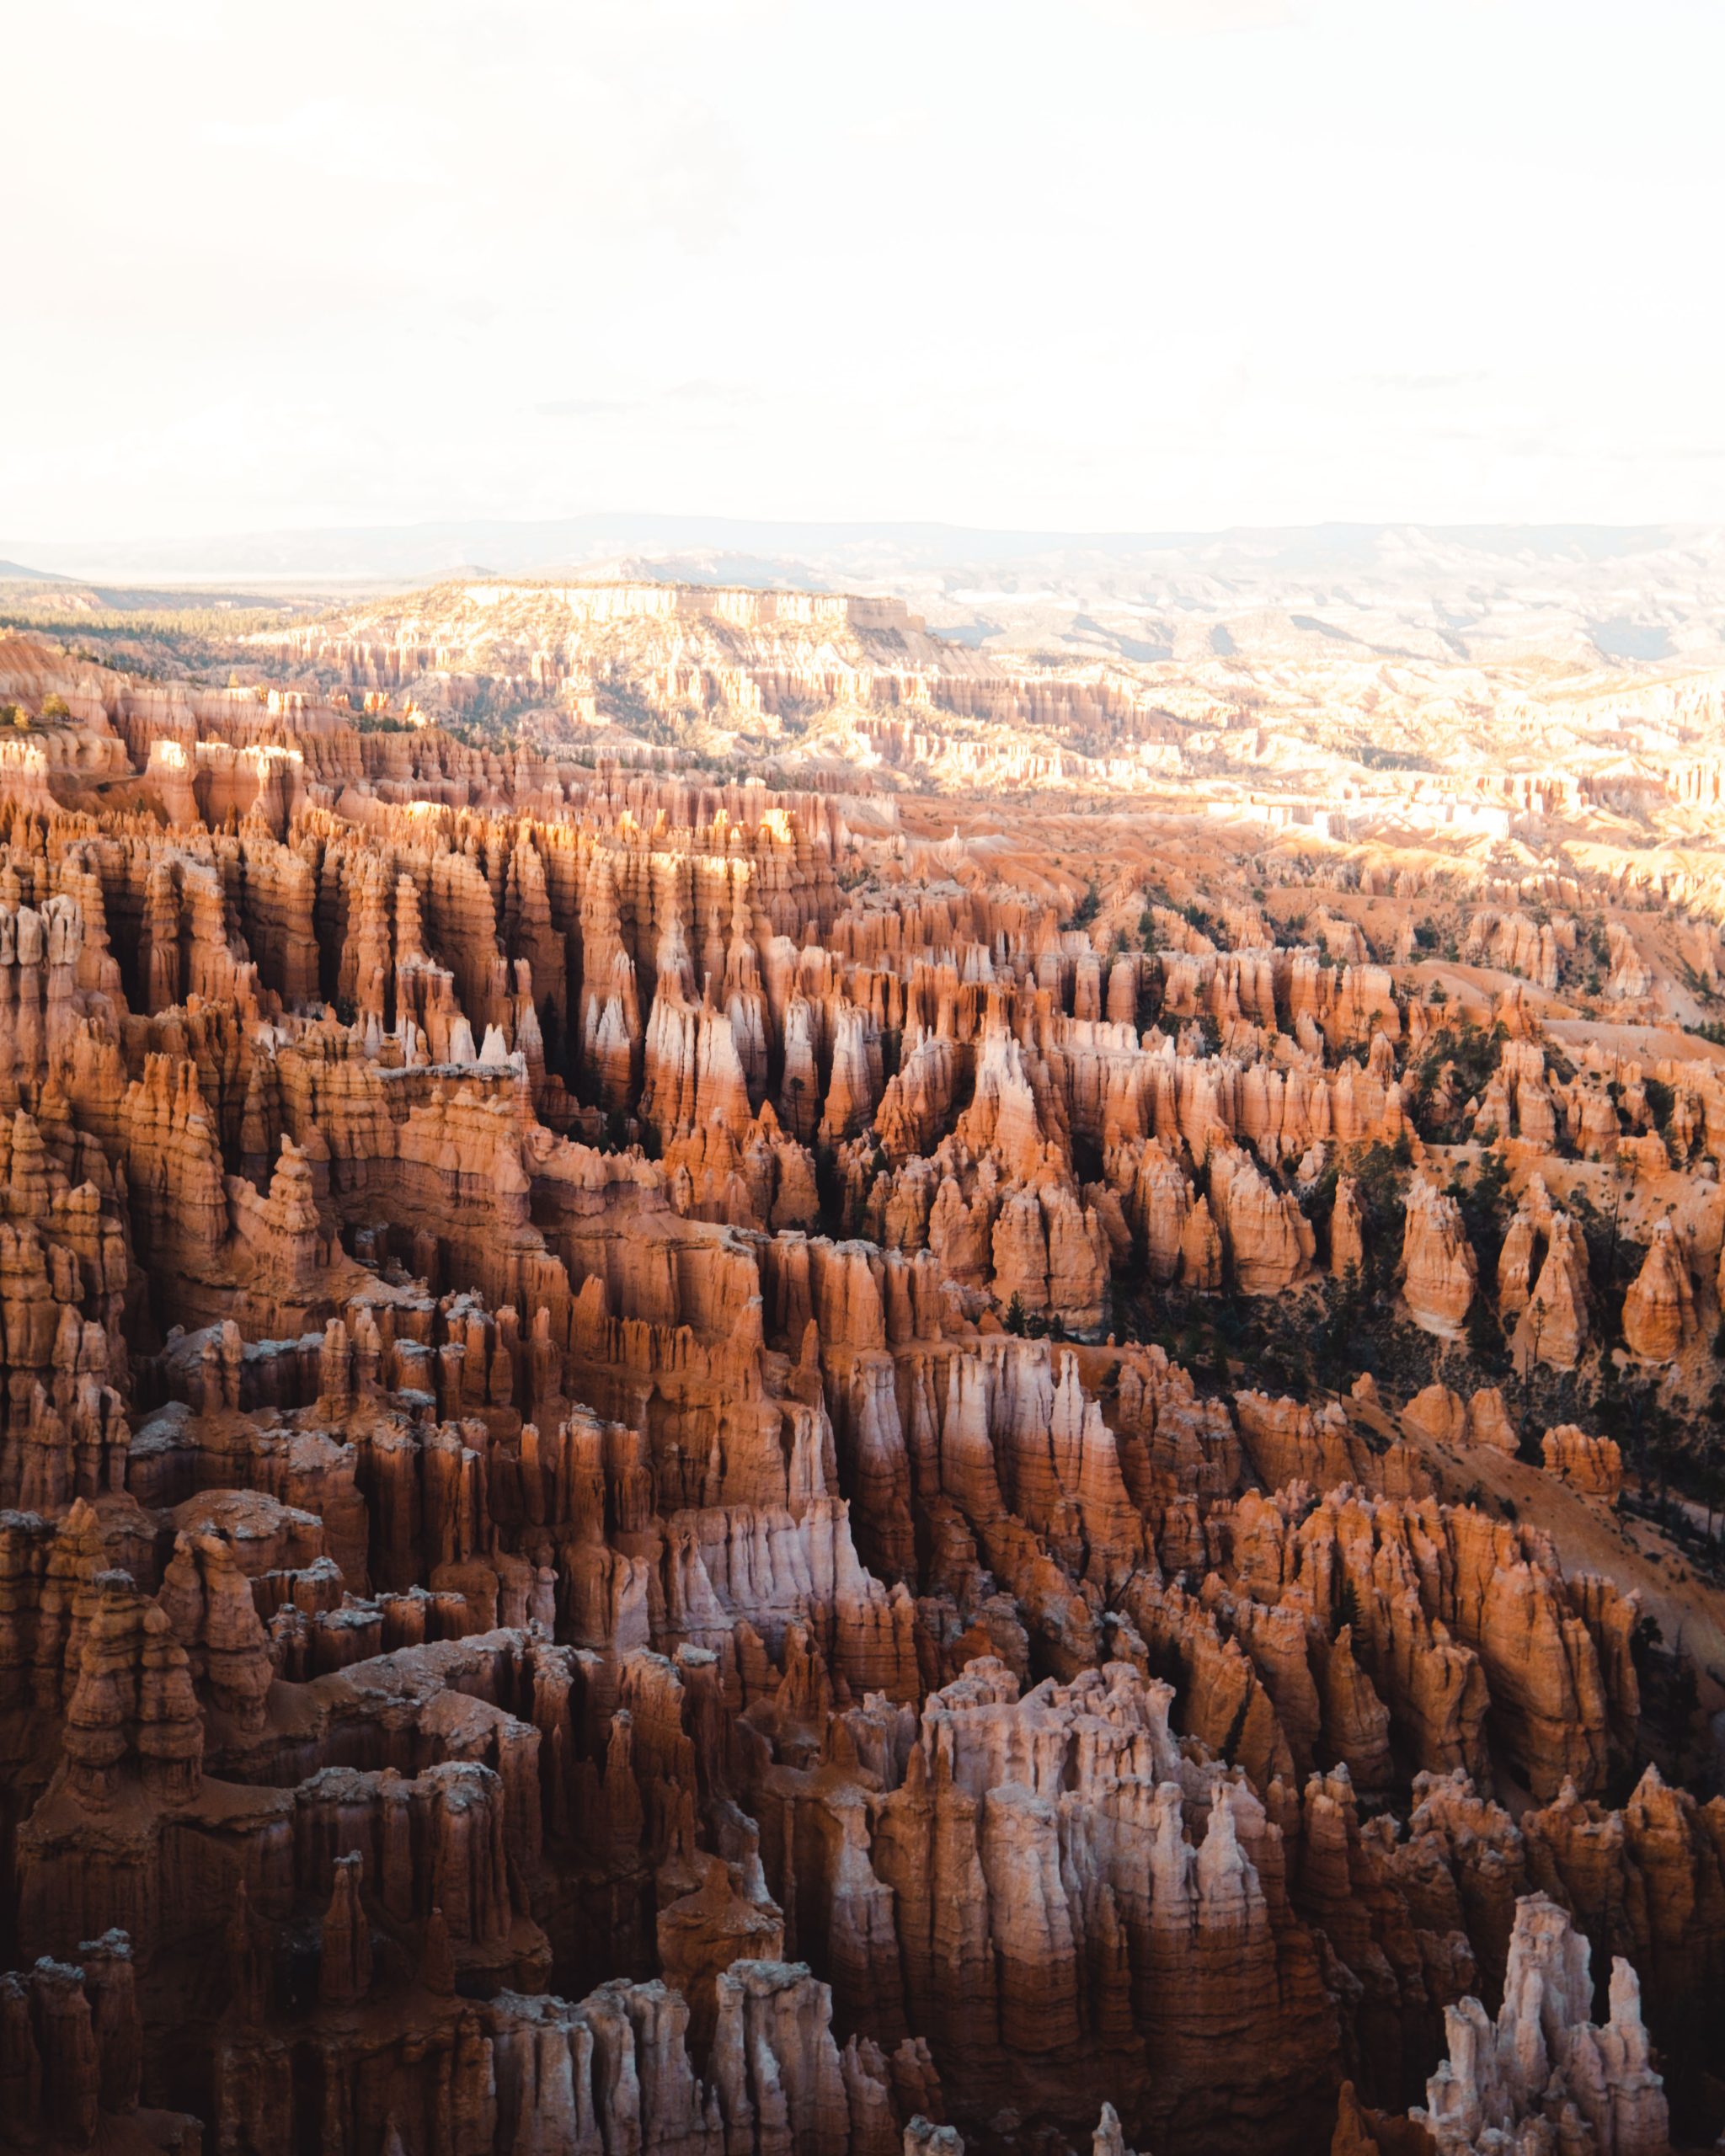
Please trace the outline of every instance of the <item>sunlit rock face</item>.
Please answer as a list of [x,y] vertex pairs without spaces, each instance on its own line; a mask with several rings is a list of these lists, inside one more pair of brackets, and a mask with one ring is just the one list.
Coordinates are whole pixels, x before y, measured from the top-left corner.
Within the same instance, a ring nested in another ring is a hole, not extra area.
[[[842,2156],[1348,2151],[1648,2156],[1725,2127],[1696,2027],[1725,1981],[1725,1803],[1712,1786],[1709,1442],[1724,1212],[1725,1080],[1702,1025],[1725,889],[1708,846],[1707,697],[1642,686],[1693,750],[1612,780],[1535,755],[1421,789],[1343,755],[1315,678],[1285,671],[1283,764],[1211,667],[1031,665],[943,641],[897,602],[673,587],[487,584],[354,606],[222,650],[232,670],[110,670],[45,636],[0,631],[0,2076],[21,2147],[227,2156]],[[1216,777],[1223,738],[1266,776],[1255,802]]]

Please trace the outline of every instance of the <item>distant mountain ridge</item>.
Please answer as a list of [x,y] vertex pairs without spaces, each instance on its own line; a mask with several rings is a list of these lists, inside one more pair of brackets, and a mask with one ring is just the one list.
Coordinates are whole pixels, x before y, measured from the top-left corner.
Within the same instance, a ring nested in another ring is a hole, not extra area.
[[1629,667],[1725,664],[1725,526],[1363,523],[1129,533],[981,530],[942,523],[771,521],[629,512],[546,520],[462,520],[184,540],[56,545],[0,542],[11,556],[52,563],[51,574],[106,584],[403,588],[489,577],[663,582],[891,595],[903,600],[937,632],[977,649],[1142,662],[1202,658],[1300,660],[1330,655],[1466,664],[1531,660]]
[[1405,548],[1561,562],[1621,560],[1699,542],[1725,548],[1725,532],[1693,526],[1326,524],[1301,526],[1124,531],[989,529],[937,522],[768,520],[617,511],[559,520],[441,520],[409,525],[315,528],[156,540],[11,542],[8,551],[57,563],[52,571],[17,571],[25,576],[69,579],[346,576],[415,579],[452,574],[483,562],[492,573],[521,574],[634,555],[705,553],[756,558],[764,570],[783,562],[811,563],[836,558],[895,556],[904,568],[1021,561],[1053,555],[1097,555],[1120,563],[1174,556],[1214,567],[1241,563],[1292,574],[1344,573]]

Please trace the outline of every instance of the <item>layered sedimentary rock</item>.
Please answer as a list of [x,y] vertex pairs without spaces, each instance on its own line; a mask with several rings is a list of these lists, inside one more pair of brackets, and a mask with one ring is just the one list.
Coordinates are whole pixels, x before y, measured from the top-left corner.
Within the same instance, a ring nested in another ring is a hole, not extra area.
[[[8,2114],[28,2146],[219,2156],[1297,2154],[1338,2146],[1487,2148],[1535,2115],[1597,2156],[1664,2131],[1660,2074],[1725,1980],[1725,1826],[1707,1790],[1702,1686],[1658,1569],[1579,1495],[1641,1499],[1625,1395],[1689,1402],[1715,1322],[1725,1083],[1541,1030],[1586,947],[1579,894],[1435,891],[1431,869],[1111,835],[1044,857],[929,833],[914,801],[593,754],[570,649],[495,657],[497,696],[549,695],[558,708],[478,747],[434,725],[370,722],[451,671],[420,644],[358,638],[299,653],[312,676],[263,690],[147,680],[0,633],[0,686],[66,738],[0,773],[0,1983]],[[939,706],[968,723],[1045,690],[1005,686],[911,627],[789,600],[777,668],[665,650],[628,693],[788,723],[840,680],[823,640],[883,639],[862,696],[886,760]],[[1475,969],[1518,970],[1488,1027],[1429,996],[1398,907],[1442,904]],[[758,637],[758,595],[617,597],[610,627]],[[1060,691],[1097,723],[1162,723],[1102,682]],[[1673,2073],[1674,2097],[1715,2132],[1706,2081]],[[1639,945],[1600,937],[1630,997]]]
[[1451,1340],[1461,1336],[1474,1291],[1476,1260],[1464,1230],[1458,1203],[1421,1178],[1410,1186],[1402,1262],[1403,1295],[1415,1322],[1426,1331]]
[[1669,1362],[1679,1354],[1697,1330],[1695,1300],[1687,1260],[1669,1219],[1656,1223],[1642,1267],[1625,1296],[1621,1315],[1625,1342],[1635,1356],[1653,1362]]
[[1560,2145],[1594,2148],[1601,2156],[1661,2156],[1669,2147],[1668,2109],[1659,2076],[1652,2071],[1636,1973],[1621,1957],[1611,1967],[1609,2020],[1596,2026],[1589,2017],[1593,1999],[1589,1948],[1561,1908],[1541,1895],[1519,1903],[1505,1975],[1503,2002],[1493,2025],[1477,1999],[1467,1998],[1446,2011],[1448,2056],[1429,2086],[1427,2110],[1413,2114],[1428,2126],[1440,2156],[1466,2156],[1519,2139],[1526,2147],[1529,2122],[1551,2121]]
[[1621,1449],[1613,1439],[1589,1435],[1573,1425],[1561,1425],[1546,1432],[1541,1444],[1545,1469],[1585,1492],[1612,1501],[1620,1494],[1624,1477]]

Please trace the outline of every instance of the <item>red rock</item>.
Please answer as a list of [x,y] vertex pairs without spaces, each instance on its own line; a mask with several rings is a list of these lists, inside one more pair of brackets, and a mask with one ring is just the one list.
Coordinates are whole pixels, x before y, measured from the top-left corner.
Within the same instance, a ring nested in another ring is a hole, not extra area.
[[[1178,757],[1188,719],[1126,684],[953,651],[887,601],[537,584],[384,600],[355,627],[298,621],[248,657],[436,723],[361,728],[344,692],[142,680],[0,632],[0,687],[37,714],[53,682],[73,715],[0,760],[0,1900],[28,1973],[0,1980],[0,2113],[40,2148],[192,2149],[333,2156],[872,2156],[980,2144],[1261,2151],[1472,2148],[1490,2124],[1556,2132],[1640,2149],[1660,2120],[1630,1985],[1583,1998],[1573,1928],[1516,1912],[1542,1892],[1639,1974],[1662,2047],[1725,1979],[1721,1812],[1648,1770],[1670,1693],[1624,1567],[1567,1561],[1573,1501],[1499,1462],[1478,1504],[1440,1502],[1429,1443],[1515,1449],[1503,1401],[1465,1371],[1476,1261],[1437,1161],[1467,1129],[1455,1055],[1436,1077],[1410,915],[1439,889],[1465,948],[1528,973],[1477,1107],[1522,1188],[1495,1283],[1528,1395],[1594,1367],[1581,1196],[1618,1161],[1624,1232],[1652,1242],[1623,1315],[1628,1349],[1692,1388],[1695,1292],[1717,1230],[1700,1159],[1725,1156],[1725,1088],[1697,1059],[1638,1067],[1598,1043],[1546,1046],[1541,994],[1579,997],[1581,892],[1566,867],[1503,881],[1369,837],[1345,847],[1088,819],[1083,860],[1034,797],[991,836],[967,791],[1005,772],[1086,790],[1104,739]],[[963,828],[928,827],[914,787],[711,783],[660,743],[571,732],[630,700],[755,729],[838,712],[875,768],[942,772]],[[1412,1162],[1398,1305],[1444,1351],[1412,1378],[1386,1305],[1366,1314],[1383,1389],[1336,1362],[1370,1273],[1365,1187]],[[1553,1470],[1609,1493],[1611,1459],[1562,1425]],[[1719,969],[1701,894],[1680,944],[1700,979]],[[1333,1171],[1325,1279],[1303,1208]],[[1664,947],[1637,926],[1612,963],[1619,988]],[[482,715],[488,682],[523,717],[505,745]],[[1289,1376],[1262,1390],[1252,1358],[1273,1339]],[[1147,1337],[1202,1341],[1194,1373]]]

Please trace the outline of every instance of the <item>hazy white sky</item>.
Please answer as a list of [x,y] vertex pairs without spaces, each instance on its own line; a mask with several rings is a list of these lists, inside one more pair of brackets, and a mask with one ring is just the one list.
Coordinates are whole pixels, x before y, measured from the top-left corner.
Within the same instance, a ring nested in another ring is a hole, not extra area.
[[3,11],[6,326],[0,339],[0,536],[71,539],[619,509],[1125,530],[1359,518],[1647,520],[1725,517],[1718,87],[1725,78],[1725,7],[1717,0],[15,0]]

